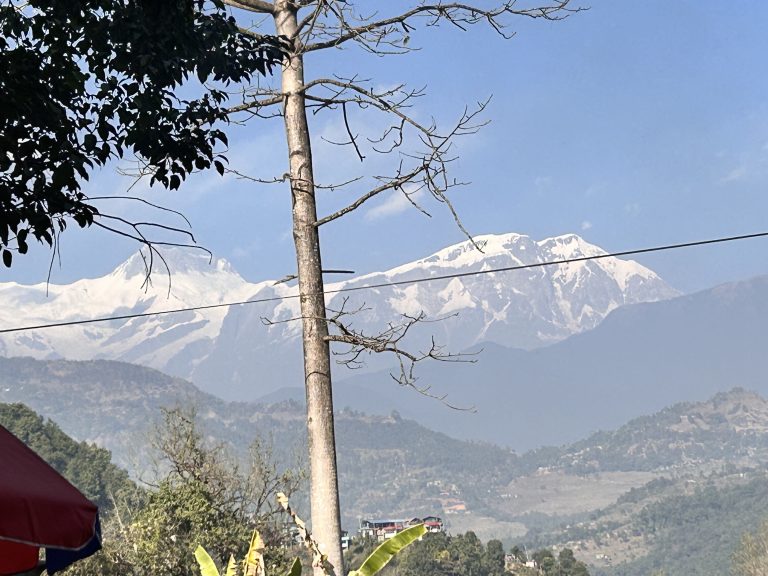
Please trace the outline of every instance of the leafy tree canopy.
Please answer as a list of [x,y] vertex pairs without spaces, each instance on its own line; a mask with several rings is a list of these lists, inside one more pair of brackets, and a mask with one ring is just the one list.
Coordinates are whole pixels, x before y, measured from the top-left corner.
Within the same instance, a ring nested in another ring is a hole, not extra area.
[[[220,0],[39,0],[0,0],[0,177],[0,247],[4,264],[10,267],[14,250],[26,254],[30,236],[55,248],[57,236],[71,217],[81,228],[95,224],[116,231],[120,218],[101,214],[81,190],[80,181],[87,180],[92,169],[132,151],[151,175],[151,184],[158,182],[166,188],[177,189],[189,173],[214,166],[221,174],[226,159],[217,151],[217,145],[227,146],[226,136],[215,124],[224,118],[223,104],[227,97],[222,88],[230,83],[244,81],[256,73],[265,74],[284,56],[279,39],[243,34]],[[181,99],[178,88],[199,89],[195,98]],[[131,224],[127,235],[143,241],[141,229]]]
[[256,439],[244,467],[230,456],[225,446],[211,444],[198,426],[194,411],[176,408],[163,411],[163,421],[154,434],[150,434],[150,444],[157,452],[159,481],[147,491],[147,498],[139,505],[119,507],[104,523],[104,545],[101,552],[79,563],[71,569],[72,576],[115,576],[157,574],[176,576],[200,574],[193,550],[199,545],[205,547],[220,565],[224,565],[231,554],[240,559],[246,552],[252,531],[257,527],[269,549],[265,557],[271,573],[285,573],[289,556],[285,548],[289,534],[284,528],[284,518],[275,498],[277,492],[294,493],[303,479],[303,472],[293,469],[279,469],[272,458],[271,448]]

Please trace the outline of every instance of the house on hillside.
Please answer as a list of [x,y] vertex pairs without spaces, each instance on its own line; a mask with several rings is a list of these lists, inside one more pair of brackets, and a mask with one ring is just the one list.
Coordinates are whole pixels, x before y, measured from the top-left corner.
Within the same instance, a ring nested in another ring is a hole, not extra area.
[[465,514],[469,513],[466,503],[460,500],[452,499],[450,504],[447,503],[442,506],[446,514]]
[[505,557],[505,571],[513,576],[523,573],[530,573],[529,570],[538,570],[535,562],[531,560],[525,560],[517,557],[511,554],[507,554]]
[[375,539],[381,541],[391,538],[399,532],[409,527],[423,523],[429,533],[443,532],[443,523],[440,517],[434,516],[429,516],[424,518],[415,517],[408,519],[375,519],[373,520],[361,519],[359,532],[360,536]]
[[443,532],[444,526],[441,518],[436,516],[429,516],[420,520],[424,523],[428,533],[432,533]]

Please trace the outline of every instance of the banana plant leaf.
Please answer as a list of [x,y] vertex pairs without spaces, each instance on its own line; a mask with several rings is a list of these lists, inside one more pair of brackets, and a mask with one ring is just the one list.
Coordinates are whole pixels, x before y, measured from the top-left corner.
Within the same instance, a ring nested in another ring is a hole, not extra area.
[[398,553],[403,549],[422,537],[427,531],[423,523],[408,528],[400,532],[393,537],[382,544],[368,557],[358,570],[350,571],[349,576],[372,576],[379,572]]
[[195,550],[194,554],[200,567],[202,576],[220,576],[219,572],[213,560],[207,552],[202,546],[199,545]]

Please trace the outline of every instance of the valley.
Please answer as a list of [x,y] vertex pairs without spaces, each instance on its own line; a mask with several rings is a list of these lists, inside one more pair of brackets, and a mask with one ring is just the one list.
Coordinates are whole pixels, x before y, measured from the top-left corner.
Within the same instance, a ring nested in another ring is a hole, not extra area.
[[[710,545],[702,558],[721,568],[741,532],[755,527],[768,510],[762,499],[768,462],[768,403],[760,394],[737,388],[702,402],[676,404],[652,415],[638,417],[615,430],[596,433],[573,444],[535,449],[521,454],[491,444],[457,440],[394,413],[384,417],[343,408],[337,415],[341,491],[345,528],[355,531],[360,518],[439,515],[454,535],[471,529],[482,539],[500,538],[509,546],[569,546],[599,574],[645,574],[651,558],[664,562],[682,555],[690,565],[702,565],[684,545],[668,548],[669,537],[683,538],[678,524],[694,513],[702,536],[728,522],[730,536]],[[66,433],[110,449],[115,460],[137,477],[148,478],[139,455],[147,455],[147,439],[162,407],[191,406],[211,442],[223,441],[234,453],[244,453],[254,437],[271,438],[279,462],[292,462],[304,443],[303,408],[291,400],[273,404],[228,403],[202,392],[188,383],[147,368],[111,361],[74,362],[0,358],[0,403],[22,402],[61,425]],[[300,494],[294,501],[300,509],[307,504]],[[719,564],[711,559],[719,553]]]
[[[768,315],[768,277],[757,277],[682,296],[646,267],[612,258],[535,269],[400,286],[409,279],[479,271],[605,253],[572,234],[536,242],[521,234],[479,236],[483,253],[464,242],[412,263],[329,286],[331,290],[356,289],[345,306],[364,308],[354,327],[372,335],[389,318],[422,312],[440,322],[416,325],[403,344],[416,348],[433,337],[466,355],[466,361],[417,365],[415,385],[402,387],[393,382],[388,360],[367,354],[361,370],[335,369],[336,432],[344,529],[355,531],[361,519],[440,515],[450,534],[472,531],[483,540],[501,539],[506,546],[570,548],[600,576],[645,576],[658,567],[683,576],[721,574],[741,533],[755,528],[768,513],[763,487],[768,461],[768,391],[764,359],[764,320]],[[155,312],[213,302],[255,300],[250,304],[2,335],[0,339],[0,403],[22,403],[59,425],[71,437],[106,448],[132,478],[147,481],[157,469],[150,443],[164,410],[179,408],[195,418],[209,443],[242,459],[255,439],[272,448],[279,466],[305,466],[306,418],[300,378],[294,286],[269,282],[249,284],[228,264],[172,251],[168,259],[175,271],[168,286],[157,276],[143,293],[133,287],[147,273],[138,259],[126,262],[107,277],[51,287],[0,284],[0,295],[8,303],[0,317],[7,325],[18,310],[30,321]],[[291,501],[307,517],[307,491],[301,488]],[[356,292],[359,287],[390,282],[396,286]],[[338,293],[329,300],[331,308],[347,296]]]

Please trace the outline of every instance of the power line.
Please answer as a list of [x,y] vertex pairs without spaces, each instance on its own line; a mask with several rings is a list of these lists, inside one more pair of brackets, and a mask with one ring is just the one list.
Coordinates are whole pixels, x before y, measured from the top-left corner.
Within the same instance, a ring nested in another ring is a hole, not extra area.
[[[645,248],[552,261],[482,270],[455,273],[436,276],[342,288],[324,291],[325,295],[423,283],[435,281],[530,269],[609,258],[635,255],[751,239],[768,237],[768,232],[756,233]],[[185,312],[207,310],[242,305],[273,302],[299,298],[302,294],[295,294],[240,301],[206,305],[151,312],[120,315],[80,320],[67,321],[0,329],[1,334],[67,326],[80,325],[155,316]]]

